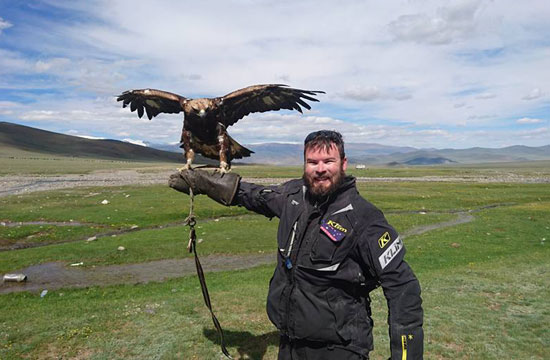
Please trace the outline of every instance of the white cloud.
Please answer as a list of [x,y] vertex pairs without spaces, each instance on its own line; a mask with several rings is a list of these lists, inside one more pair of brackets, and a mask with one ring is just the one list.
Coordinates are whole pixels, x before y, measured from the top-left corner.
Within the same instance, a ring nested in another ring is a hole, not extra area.
[[455,1],[451,6],[442,7],[437,10],[435,15],[430,15],[423,13],[400,16],[389,24],[389,30],[397,40],[438,45],[447,44],[473,36],[476,29],[476,16],[482,2],[478,0]]
[[546,139],[550,138],[550,128],[546,127],[542,127],[536,129],[528,130],[519,132],[520,137],[524,139],[534,140],[539,139]]
[[348,98],[353,100],[369,102],[369,101],[382,100],[409,100],[412,96],[409,90],[405,89],[380,89],[376,86],[370,87],[365,87],[358,86],[346,90],[339,94],[341,97]]
[[20,117],[20,119],[28,121],[34,121],[55,120],[59,120],[59,112],[57,112],[49,110],[32,110],[34,111],[30,111],[23,113]]
[[[17,32],[9,32],[11,44],[21,44],[0,50],[0,87],[4,89],[1,100],[17,104],[9,108],[0,104],[0,120],[25,121],[63,131],[74,129],[82,133],[121,139],[127,138],[159,143],[177,142],[181,129],[182,115],[161,115],[151,121],[142,119],[114,102],[114,96],[127,89],[153,87],[191,97],[223,95],[235,89],[256,83],[283,82],[295,87],[327,91],[307,114],[267,113],[242,120],[228,131],[240,141],[301,141],[308,132],[322,127],[342,130],[349,139],[395,142],[401,145],[458,146],[510,143],[519,138],[516,129],[499,130],[503,121],[514,121],[528,114],[533,118],[546,118],[539,112],[545,108],[543,85],[550,82],[550,54],[544,34],[550,33],[550,10],[545,1],[532,1],[529,6],[513,1],[452,1],[344,2],[336,6],[331,1],[271,2],[232,1],[183,3],[176,1],[147,2],[98,0],[94,2],[46,2],[82,17],[81,21],[70,21],[73,17],[47,18],[17,23]],[[477,132],[479,128],[492,129],[484,134]]]
[[543,121],[542,119],[535,118],[531,118],[526,117],[516,120],[516,123],[521,124],[532,124],[544,122]]
[[534,88],[526,95],[521,98],[524,100],[534,100],[539,98],[543,95],[540,89],[538,88]]
[[11,101],[0,101],[0,109],[5,108],[13,108],[18,106],[21,104]]
[[11,23],[5,20],[1,17],[0,18],[0,36],[2,33],[2,31],[13,26]]
[[38,60],[35,64],[35,68],[37,72],[43,72],[57,70],[57,71],[62,70],[64,70],[69,64],[70,66],[70,60],[66,58],[50,58],[52,59],[44,60]]
[[484,92],[475,96],[476,99],[486,100],[495,98],[496,96],[496,94],[489,92]]

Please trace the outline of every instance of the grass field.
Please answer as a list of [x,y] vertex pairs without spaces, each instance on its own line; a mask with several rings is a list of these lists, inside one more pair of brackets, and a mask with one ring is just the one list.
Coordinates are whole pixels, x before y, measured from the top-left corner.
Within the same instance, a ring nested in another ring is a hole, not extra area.
[[[425,359],[547,359],[550,345],[550,249],[550,185],[509,183],[489,184],[453,182],[359,183],[360,193],[382,209],[391,223],[402,233],[419,226],[454,219],[459,211],[475,216],[472,222],[406,237],[407,257],[422,285],[425,316]],[[90,359],[221,359],[217,336],[202,300],[199,284],[194,275],[159,283],[52,290],[44,297],[28,292],[0,295],[0,359],[33,359],[69,358]],[[190,256],[185,250],[186,229],[180,224],[188,210],[188,198],[162,186],[127,186],[106,188],[79,188],[0,198],[0,221],[23,224],[0,227],[0,245],[43,246],[0,252],[0,273],[47,261],[82,262],[87,266],[133,263]],[[273,266],[268,265],[249,269],[206,274],[215,311],[225,330],[230,352],[236,359],[276,359],[278,335],[265,314],[265,300]],[[198,248],[201,254],[221,254],[274,252],[277,220],[271,221],[240,208],[226,208],[200,196],[196,208],[199,219],[198,238],[205,238]],[[372,294],[375,326],[375,349],[371,359],[388,359],[388,347],[385,299],[379,289]],[[300,172],[299,168],[280,168],[242,167],[259,177],[288,177]],[[513,168],[432,169],[433,174],[444,171],[451,176],[463,173],[514,172]],[[380,176],[412,176],[420,170],[375,169]],[[522,174],[549,173],[546,167],[526,167],[516,171]],[[87,236],[108,234],[91,243],[86,241]],[[51,225],[25,224],[41,220]],[[128,249],[124,252],[115,251],[120,244]],[[77,225],[60,226],[64,222]],[[106,198],[110,204],[100,204]]]

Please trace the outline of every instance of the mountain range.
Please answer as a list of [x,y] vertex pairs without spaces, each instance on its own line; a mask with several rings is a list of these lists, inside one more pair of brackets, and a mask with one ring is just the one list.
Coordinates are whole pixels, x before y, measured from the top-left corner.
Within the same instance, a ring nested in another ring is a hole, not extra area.
[[[531,147],[519,145],[500,148],[486,148],[476,147],[465,149],[420,149],[412,147],[405,147],[391,146],[372,143],[345,143],[346,156],[351,164],[362,164],[395,166],[402,165],[428,165],[451,164],[457,163],[466,164],[546,160],[550,160],[550,145],[538,147]],[[239,162],[248,163],[283,165],[298,165],[302,164],[303,145],[288,143],[263,143],[261,144],[246,144],[245,146],[255,152],[251,157],[239,160]],[[174,151],[178,149],[177,145],[150,144],[150,146],[168,151]]]
[[[10,149],[65,156],[142,161],[155,161],[184,162],[179,145],[150,144],[146,147],[116,140],[88,139],[39,129],[7,122],[0,122],[0,155]],[[477,147],[465,149],[422,149],[384,145],[371,143],[346,143],[345,150],[350,164],[387,165],[391,166],[410,165],[431,165],[459,163],[464,164],[550,160],[550,145],[535,147],[519,145],[500,148],[485,148]],[[280,165],[300,165],[302,161],[303,145],[288,143],[263,143],[261,144],[243,144],[248,148],[256,152],[250,157],[238,161],[242,163],[250,163]],[[215,164],[218,162],[197,156],[195,162]]]

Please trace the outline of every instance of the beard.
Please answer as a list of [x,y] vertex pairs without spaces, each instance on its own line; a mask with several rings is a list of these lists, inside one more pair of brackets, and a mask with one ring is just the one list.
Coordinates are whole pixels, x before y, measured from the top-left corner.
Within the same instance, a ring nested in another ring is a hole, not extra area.
[[313,199],[318,200],[325,197],[329,196],[335,192],[339,188],[342,183],[345,176],[344,169],[340,168],[339,172],[335,174],[331,177],[326,175],[324,178],[330,180],[330,184],[327,186],[322,186],[321,184],[315,183],[315,175],[309,175],[305,173],[303,174],[303,178],[307,189],[309,194]]

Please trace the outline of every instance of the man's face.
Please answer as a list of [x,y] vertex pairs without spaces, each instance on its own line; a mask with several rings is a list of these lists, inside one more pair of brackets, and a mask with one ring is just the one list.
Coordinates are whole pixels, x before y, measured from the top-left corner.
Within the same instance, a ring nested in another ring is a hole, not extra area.
[[325,148],[313,148],[307,149],[305,153],[304,176],[307,186],[312,195],[319,197],[331,194],[335,190],[337,189],[345,175],[345,171],[347,167],[347,158],[341,159],[337,147],[333,145],[327,152]]

